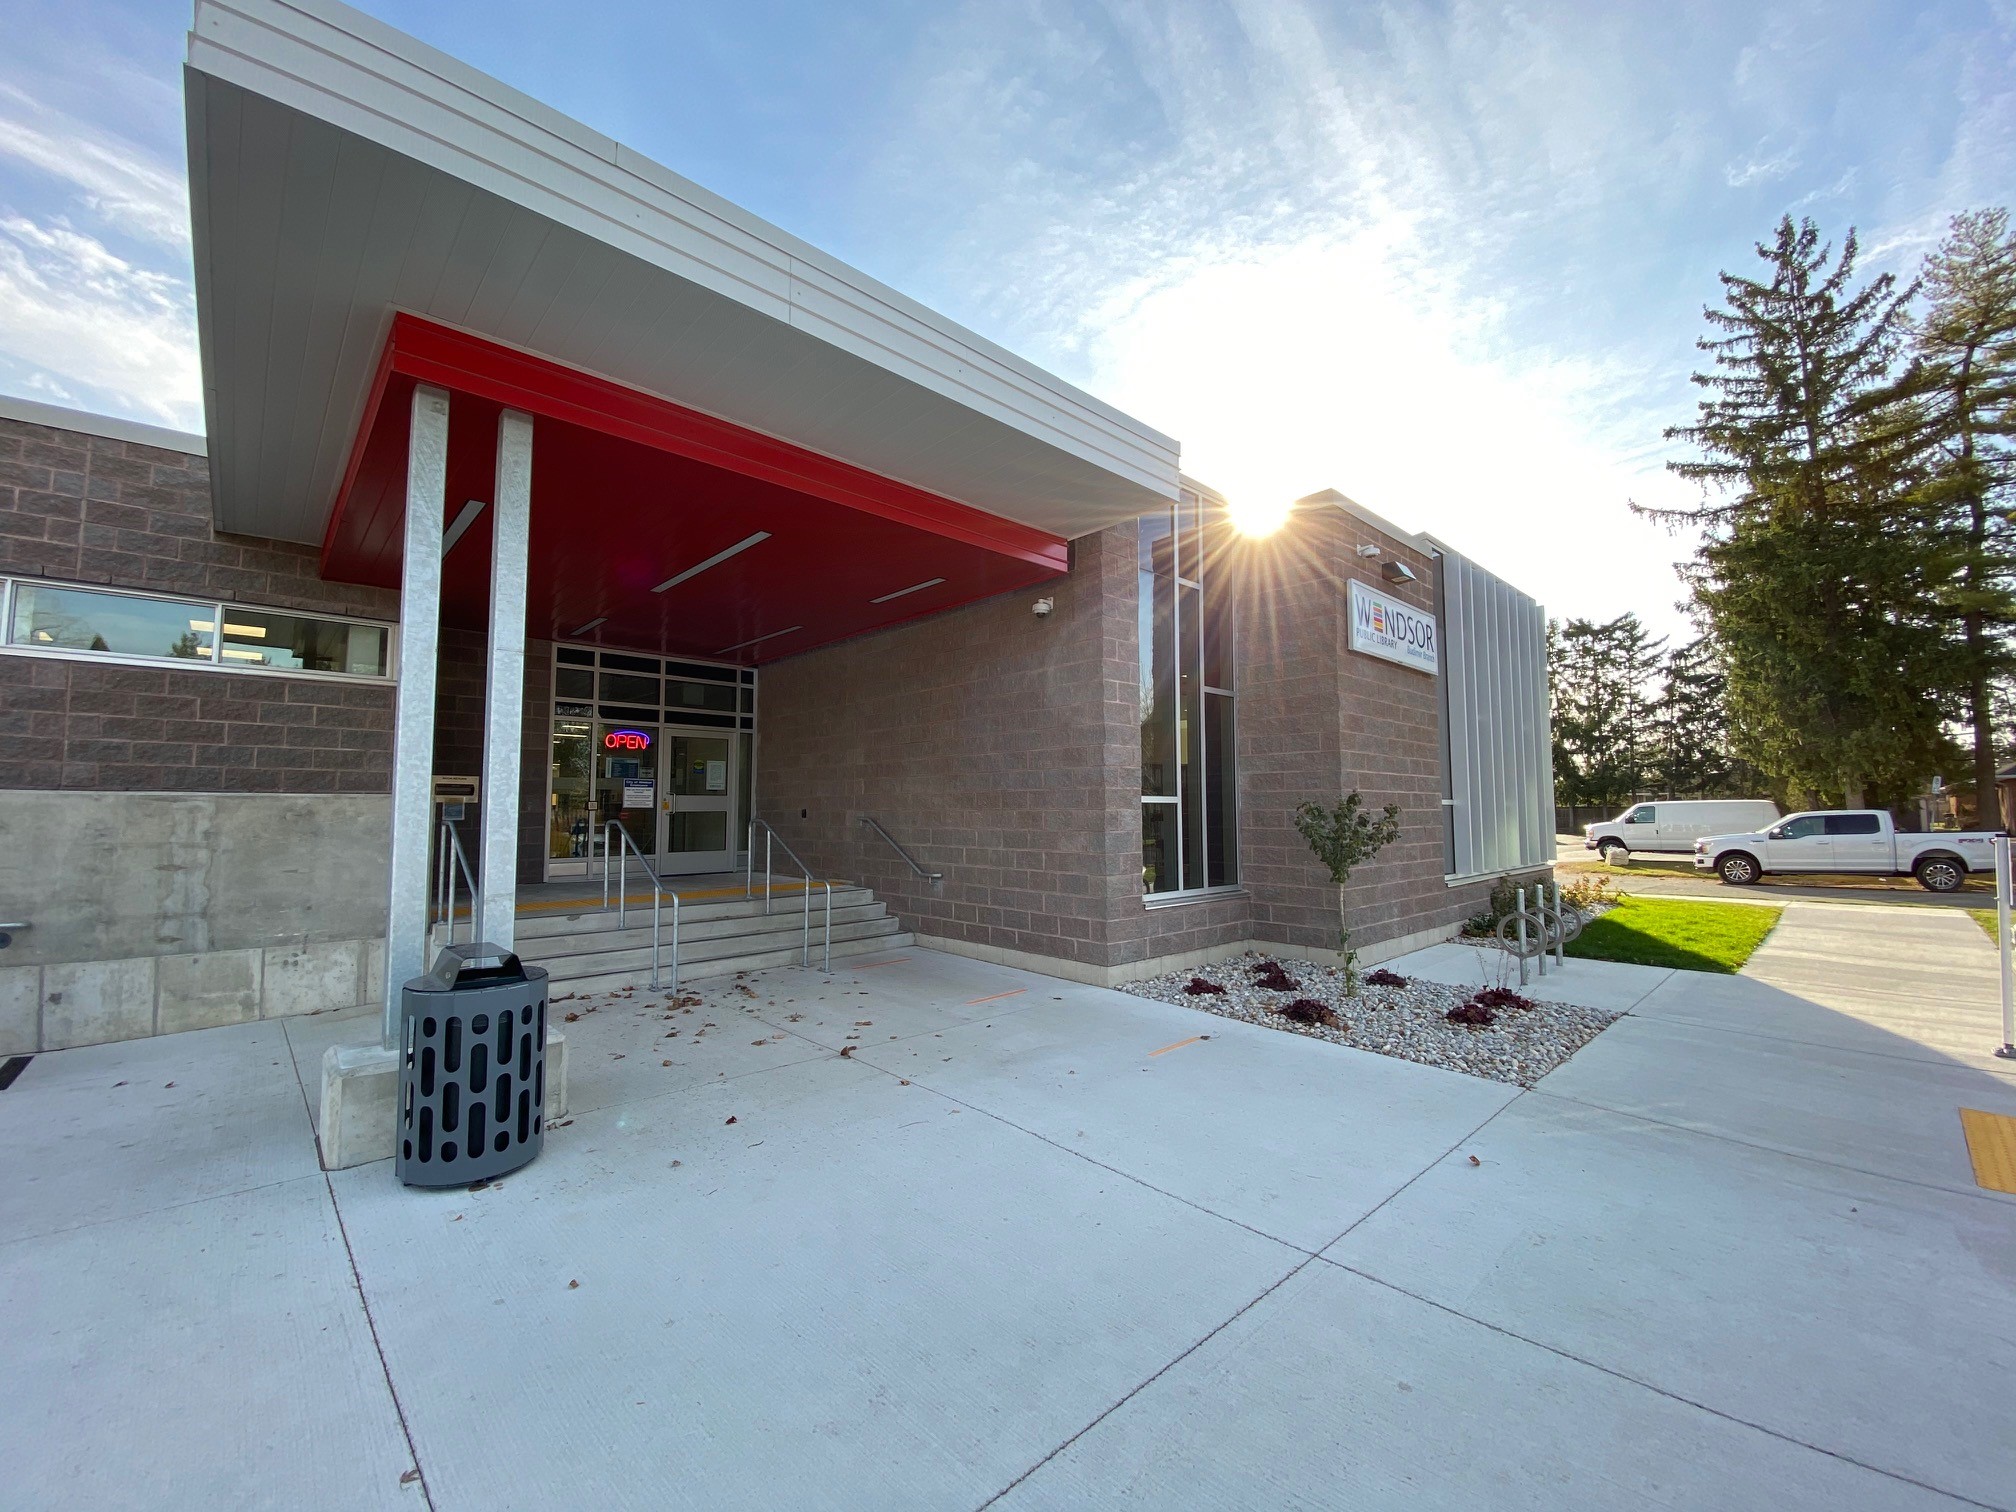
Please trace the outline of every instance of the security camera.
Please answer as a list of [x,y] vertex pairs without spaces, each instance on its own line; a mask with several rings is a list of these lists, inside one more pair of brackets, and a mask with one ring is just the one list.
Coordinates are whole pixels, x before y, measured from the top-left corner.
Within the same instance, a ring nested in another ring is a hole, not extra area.
[[1369,543],[1361,545],[1356,548],[1357,554],[1362,558],[1373,558],[1382,555],[1382,548],[1376,544]]
[[1043,597],[1035,601],[1032,606],[1032,613],[1039,618],[1048,617],[1054,610],[1054,599],[1050,597]]

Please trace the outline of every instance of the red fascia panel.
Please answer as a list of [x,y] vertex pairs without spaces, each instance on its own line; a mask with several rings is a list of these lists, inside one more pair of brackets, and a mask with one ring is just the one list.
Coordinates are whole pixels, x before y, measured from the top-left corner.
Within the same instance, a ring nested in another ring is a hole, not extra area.
[[1044,532],[560,364],[400,312],[394,320],[325,543],[325,557],[354,480],[389,377],[395,372],[707,463],[1062,573],[1069,569],[1068,542]]

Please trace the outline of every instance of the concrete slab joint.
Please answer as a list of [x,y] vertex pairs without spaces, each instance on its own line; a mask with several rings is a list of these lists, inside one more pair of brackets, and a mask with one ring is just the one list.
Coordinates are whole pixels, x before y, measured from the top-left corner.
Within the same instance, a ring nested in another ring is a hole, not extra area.
[[[322,1060],[320,1155],[323,1170],[340,1170],[394,1157],[398,1096],[398,1051],[376,1043],[330,1046]],[[566,1042],[563,1033],[549,1026],[547,1030],[544,1117],[549,1124],[566,1113]]]

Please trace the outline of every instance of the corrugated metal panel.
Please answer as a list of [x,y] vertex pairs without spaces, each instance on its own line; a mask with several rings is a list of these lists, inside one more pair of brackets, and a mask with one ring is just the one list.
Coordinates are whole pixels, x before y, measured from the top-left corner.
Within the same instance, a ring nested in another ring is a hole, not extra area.
[[1446,736],[1448,752],[1446,791],[1452,802],[1452,874],[1464,877],[1490,875],[1547,864],[1552,860],[1551,757],[1545,677],[1544,611],[1535,600],[1438,543],[1442,581]]

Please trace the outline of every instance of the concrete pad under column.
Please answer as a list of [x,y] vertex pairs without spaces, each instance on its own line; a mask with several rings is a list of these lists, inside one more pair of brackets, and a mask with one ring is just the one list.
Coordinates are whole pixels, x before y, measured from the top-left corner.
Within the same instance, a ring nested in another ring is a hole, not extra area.
[[[321,1060],[321,1108],[316,1124],[323,1170],[340,1170],[394,1157],[397,1121],[399,1052],[374,1043],[361,1045],[330,1045]],[[549,1125],[566,1113],[566,1037],[549,1025],[546,1038],[544,1119]]]

